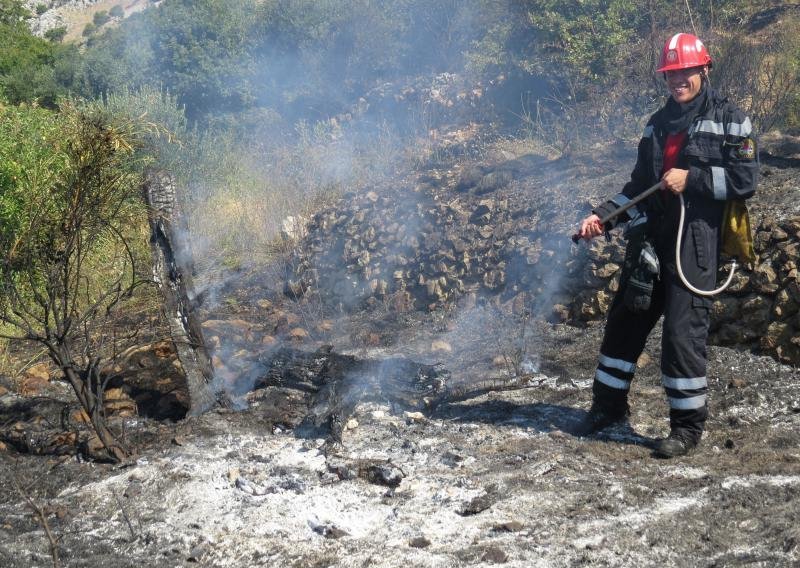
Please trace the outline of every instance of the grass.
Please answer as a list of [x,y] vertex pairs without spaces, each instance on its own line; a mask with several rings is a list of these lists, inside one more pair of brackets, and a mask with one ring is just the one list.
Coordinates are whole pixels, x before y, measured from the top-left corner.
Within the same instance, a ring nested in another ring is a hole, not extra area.
[[355,191],[373,188],[394,173],[397,156],[401,155],[395,142],[386,137],[379,143],[357,143],[323,129],[303,128],[293,142],[270,148],[225,136],[204,142],[189,168],[195,168],[191,175],[188,215],[193,241],[201,250],[202,262],[218,266],[238,266],[251,263],[267,263],[287,247],[281,235],[284,220],[289,216],[311,217],[315,211],[333,203],[345,189]]
[[[126,18],[133,13],[141,11],[147,8],[152,3],[148,0],[103,0],[83,8],[66,8],[61,11],[67,31],[64,41],[82,43],[85,39],[82,34],[84,29],[87,24],[93,22],[94,14],[101,11],[110,11],[114,6],[119,5],[124,9]],[[102,31],[110,26],[114,26],[118,24],[112,20],[97,30]]]

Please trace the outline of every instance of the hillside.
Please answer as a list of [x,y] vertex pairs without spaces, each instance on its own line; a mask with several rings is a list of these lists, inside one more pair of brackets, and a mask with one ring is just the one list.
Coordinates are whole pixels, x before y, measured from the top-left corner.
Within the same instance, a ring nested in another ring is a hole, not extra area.
[[[78,80],[110,116],[139,117],[140,146],[110,145],[110,156],[130,155],[123,171],[136,181],[130,194],[145,213],[128,223],[141,253],[163,245],[129,305],[82,325],[88,376],[103,387],[97,411],[131,452],[130,459],[111,464],[71,386],[37,344],[3,343],[0,394],[0,566],[7,567],[336,566],[530,566],[787,567],[800,565],[800,291],[797,268],[800,233],[800,137],[777,128],[759,137],[761,177],[750,207],[757,258],[713,304],[708,373],[710,420],[699,448],[683,459],[656,459],[652,447],[670,428],[661,380],[661,337],[658,325],[637,364],[630,421],[589,438],[574,433],[589,407],[605,312],[619,284],[624,245],[620,234],[577,245],[570,240],[580,218],[629,180],[644,119],[664,98],[647,66],[660,31],[623,1],[575,3],[571,20],[552,3],[537,14],[514,12],[521,3],[472,2],[402,3],[343,2],[230,3],[163,0],[159,18],[109,22],[73,56]],[[794,6],[777,2],[718,40],[720,88],[738,83],[725,68],[746,69],[737,49],[752,28],[761,35],[749,58],[771,64],[794,51],[782,25],[793,20]],[[40,18],[40,26],[68,23],[67,40],[83,38],[84,25],[117,3],[55,2]],[[0,148],[21,148],[18,163],[46,173],[67,162],[58,130],[46,130],[53,144],[27,145],[6,133]],[[715,12],[677,13],[673,3],[654,2],[649,17],[687,26],[737,21],[735,3]],[[204,413],[196,407],[186,369],[207,355],[214,374],[209,390],[218,404]],[[22,102],[16,108],[22,129],[39,117],[51,128],[69,110]],[[748,98],[754,121],[798,125],[791,104],[759,106]],[[87,282],[122,261],[106,253],[88,264]],[[627,53],[618,49],[631,31],[625,25],[650,28]],[[789,41],[785,51],[771,52],[765,36]],[[118,133],[118,122],[99,123],[103,134]],[[126,17],[147,3],[122,3]],[[599,6],[613,9],[605,20],[592,12]],[[180,324],[196,335],[172,335]],[[0,181],[18,191],[11,174]]]
[[[590,386],[601,329],[597,321],[583,328],[524,317],[514,296],[479,296],[477,303],[441,304],[433,310],[409,311],[393,302],[343,313],[292,301],[269,275],[251,272],[217,292],[234,300],[204,311],[204,334],[214,350],[218,376],[246,409],[214,412],[175,423],[120,413],[141,453],[137,461],[124,469],[86,466],[71,460],[18,456],[16,471],[45,471],[37,481],[36,498],[47,507],[50,529],[62,536],[58,543],[65,566],[106,564],[165,566],[194,562],[209,566],[256,565],[396,566],[505,565],[707,566],[793,566],[800,557],[796,527],[800,488],[800,457],[795,435],[800,425],[800,372],[743,349],[710,348],[711,421],[700,449],[688,458],[667,462],[650,458],[650,446],[667,429],[658,363],[660,352],[658,333],[648,344],[633,391],[631,423],[592,440],[569,434],[590,402]],[[331,441],[328,427],[313,428],[303,420],[314,404],[312,395],[293,390],[291,375],[281,384],[269,384],[270,360],[287,348],[309,354],[325,345],[357,361],[381,362],[382,372],[361,377],[351,415],[345,415],[340,443]],[[551,226],[567,242],[572,211],[554,204],[553,196],[570,188],[572,200],[591,200],[601,188],[621,184],[631,153],[587,166],[588,157],[529,164],[504,186],[484,193],[480,200],[542,199],[553,203]],[[429,408],[399,407],[366,388],[403,360],[438,366],[454,394],[480,386],[489,390]],[[797,218],[798,158],[764,152],[765,176],[753,205],[755,222]],[[17,567],[47,564],[46,538],[24,511],[5,474],[3,565]],[[446,204],[465,197],[451,185],[427,181],[379,198],[418,202],[423,192]],[[70,405],[34,403],[7,393],[2,399],[4,421],[23,410],[50,420]],[[142,413],[157,416],[166,406],[135,380],[124,389]],[[130,362],[163,378],[174,355],[162,350],[133,355]],[[346,196],[336,211],[363,210],[355,196]],[[55,382],[44,391],[59,400],[66,392]],[[36,436],[57,436],[59,431],[38,426]],[[779,137],[772,150],[795,142]],[[15,429],[31,429],[17,419]],[[514,374],[515,357],[522,374]]]
[[133,14],[141,11],[154,4],[151,0],[29,0],[23,4],[33,16],[29,22],[32,32],[41,37],[48,31],[62,26],[66,28],[65,42],[79,42],[83,40],[83,33],[86,25],[93,21],[95,14],[99,12],[109,12],[115,7],[122,8],[122,16],[113,17],[104,25],[110,27],[118,24],[120,20]]

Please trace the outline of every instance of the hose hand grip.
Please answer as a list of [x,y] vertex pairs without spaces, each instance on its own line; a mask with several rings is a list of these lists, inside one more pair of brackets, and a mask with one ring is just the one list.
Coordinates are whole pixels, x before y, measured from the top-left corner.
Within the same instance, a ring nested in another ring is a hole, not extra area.
[[[600,220],[601,225],[605,225],[609,221],[615,218],[624,212],[633,207],[654,193],[661,188],[661,180],[655,184],[630,200],[626,203],[603,217]],[[581,238],[580,233],[574,233],[571,238],[574,243],[577,243]]]

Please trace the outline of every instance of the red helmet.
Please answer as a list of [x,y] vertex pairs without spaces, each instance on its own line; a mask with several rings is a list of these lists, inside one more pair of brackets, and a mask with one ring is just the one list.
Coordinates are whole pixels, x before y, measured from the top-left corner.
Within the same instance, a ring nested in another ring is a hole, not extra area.
[[665,44],[663,49],[659,67],[656,72],[664,72],[668,71],[702,66],[707,65],[711,66],[712,60],[705,46],[700,39],[691,34],[685,33],[679,33],[672,36]]

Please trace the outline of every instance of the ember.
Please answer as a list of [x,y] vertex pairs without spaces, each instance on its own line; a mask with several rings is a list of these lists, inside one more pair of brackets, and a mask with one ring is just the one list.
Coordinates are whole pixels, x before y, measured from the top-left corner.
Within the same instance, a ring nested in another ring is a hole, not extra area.
[[401,358],[389,358],[382,360],[362,360],[353,356],[336,354],[329,345],[314,352],[306,352],[284,348],[265,356],[261,362],[268,371],[256,381],[255,388],[278,387],[294,389],[307,394],[308,413],[303,426],[316,428],[327,427],[333,441],[341,441],[344,428],[358,403],[370,401],[386,401],[400,409],[430,409],[443,400],[448,394],[447,388],[449,372],[434,365],[425,365]]

